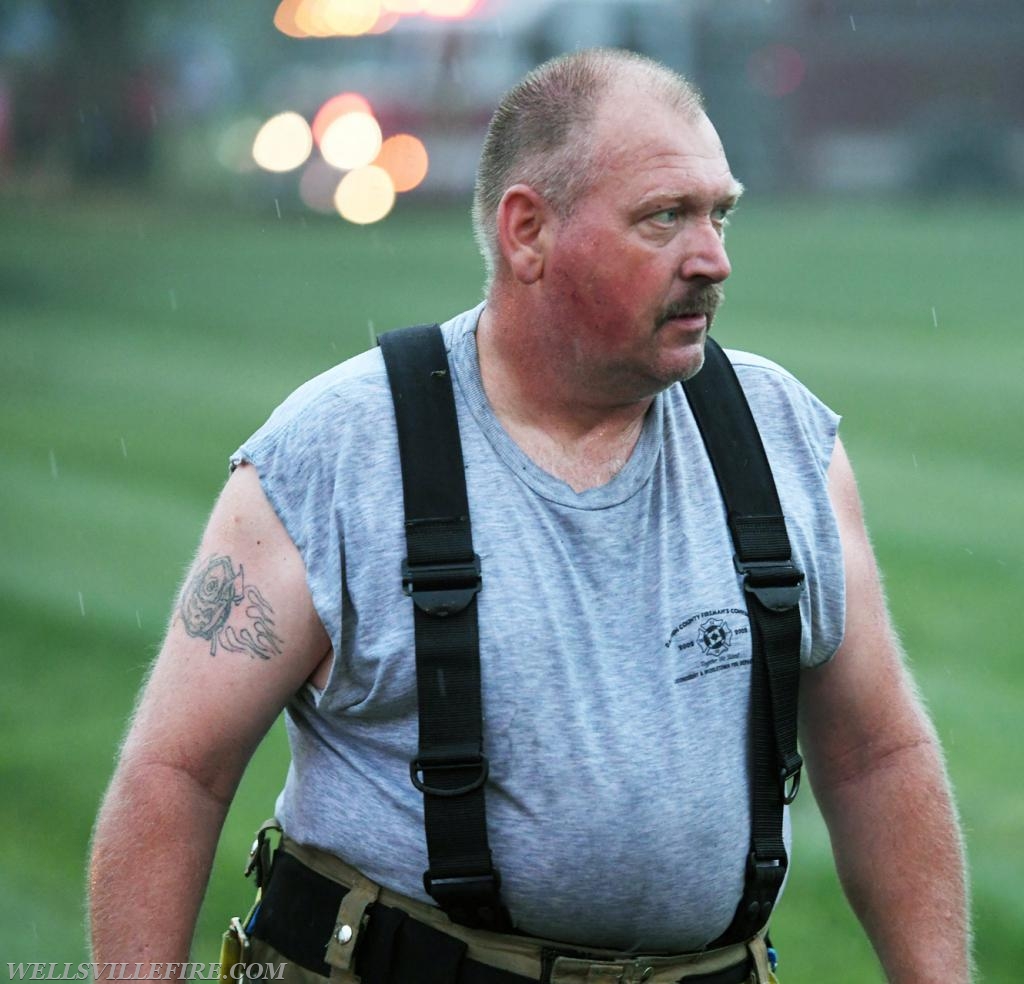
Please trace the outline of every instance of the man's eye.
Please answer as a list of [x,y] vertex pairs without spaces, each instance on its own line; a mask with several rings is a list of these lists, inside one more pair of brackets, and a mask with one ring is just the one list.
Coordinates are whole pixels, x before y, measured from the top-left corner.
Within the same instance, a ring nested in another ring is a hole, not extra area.
[[681,210],[676,208],[669,208],[658,211],[649,217],[657,223],[668,225],[674,224],[678,219]]
[[729,220],[730,214],[732,210],[731,206],[718,206],[711,213],[713,222],[721,226],[727,225]]

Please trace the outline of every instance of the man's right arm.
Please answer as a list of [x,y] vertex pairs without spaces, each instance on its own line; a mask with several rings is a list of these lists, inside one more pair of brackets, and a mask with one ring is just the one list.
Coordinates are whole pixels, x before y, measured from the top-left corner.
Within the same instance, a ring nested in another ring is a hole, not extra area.
[[253,466],[240,466],[231,476],[213,511],[194,564],[187,577],[163,645],[144,688],[96,824],[89,879],[94,962],[185,962],[225,814],[251,755],[288,700],[330,655],[330,642],[313,607],[300,555],[265,497]]

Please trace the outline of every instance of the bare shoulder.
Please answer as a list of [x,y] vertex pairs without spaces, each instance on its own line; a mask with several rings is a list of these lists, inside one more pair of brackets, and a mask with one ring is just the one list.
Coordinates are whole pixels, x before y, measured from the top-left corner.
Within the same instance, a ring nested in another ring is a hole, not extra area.
[[289,621],[303,611],[306,600],[301,558],[264,495],[254,468],[245,464],[235,470],[214,509],[196,559],[181,590],[174,618],[187,636],[208,641],[210,657],[232,653],[267,662],[285,655],[282,620]]
[[240,465],[227,482],[213,510],[174,609],[163,645],[139,703],[124,753],[190,772],[196,780],[228,794],[259,740],[293,694],[303,685],[330,652],[330,643],[312,603],[300,554],[264,495],[254,467]]
[[832,782],[850,778],[893,750],[916,743],[930,732],[890,617],[876,558],[865,523],[854,473],[842,443],[838,441],[829,471],[829,492],[840,530],[846,586],[846,621],[843,641],[830,663],[803,672],[801,682],[801,726],[812,776],[816,768]]

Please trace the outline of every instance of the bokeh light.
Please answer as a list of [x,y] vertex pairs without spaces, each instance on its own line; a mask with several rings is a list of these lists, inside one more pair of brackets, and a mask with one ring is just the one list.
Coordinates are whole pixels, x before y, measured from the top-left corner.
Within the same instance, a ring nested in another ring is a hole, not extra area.
[[290,37],[301,38],[307,37],[306,32],[301,29],[297,23],[296,16],[303,0],[282,0],[275,12],[273,23],[278,30]]
[[325,5],[325,0],[301,0],[294,12],[294,18],[297,28],[305,37],[326,37],[329,33],[327,23],[323,15],[323,9]]
[[306,0],[318,4],[318,19],[323,26],[327,35],[344,36],[357,36],[369,32],[377,22],[381,13],[381,0]]
[[320,144],[321,154],[327,162],[338,168],[348,170],[357,169],[369,164],[375,159],[382,146],[382,135],[379,125],[372,115],[364,112],[349,112],[334,120],[323,133]]
[[311,129],[304,118],[297,113],[289,111],[278,114],[265,122],[255,137],[252,148],[253,159],[262,169],[274,172],[284,172],[293,170],[308,160],[313,144]]
[[274,24],[282,33],[295,38],[350,36],[385,33],[395,26],[403,16],[423,15],[445,19],[458,19],[470,16],[479,5],[480,0],[281,0],[274,15]]
[[340,182],[334,196],[334,202],[339,214],[348,221],[358,224],[370,224],[384,218],[392,209],[397,194],[389,174],[381,168],[374,165],[369,165],[349,172]]
[[428,171],[429,161],[425,146],[418,138],[410,134],[397,134],[386,139],[383,143],[374,164],[384,169],[391,177],[395,190],[400,193],[412,190],[423,181]]
[[297,38],[343,36],[356,36],[371,32],[379,22],[383,13],[382,0],[281,0],[274,17],[274,25],[286,35]]
[[314,116],[312,124],[312,131],[314,140],[319,147],[325,131],[336,120],[347,113],[354,112],[361,112],[373,116],[370,104],[366,98],[356,92],[342,92],[325,101]]

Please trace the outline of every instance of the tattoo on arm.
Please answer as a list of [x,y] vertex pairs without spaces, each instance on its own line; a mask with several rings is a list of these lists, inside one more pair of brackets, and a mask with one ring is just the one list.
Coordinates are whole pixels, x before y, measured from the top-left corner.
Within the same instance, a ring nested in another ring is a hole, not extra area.
[[[210,643],[210,655],[216,655],[218,646],[226,651],[248,654],[252,658],[268,660],[274,655],[281,655],[281,640],[274,630],[273,608],[255,585],[245,585],[243,565],[236,570],[230,557],[214,554],[191,577],[182,593],[179,613],[188,636],[206,638]],[[240,617],[232,618],[238,610]]]

